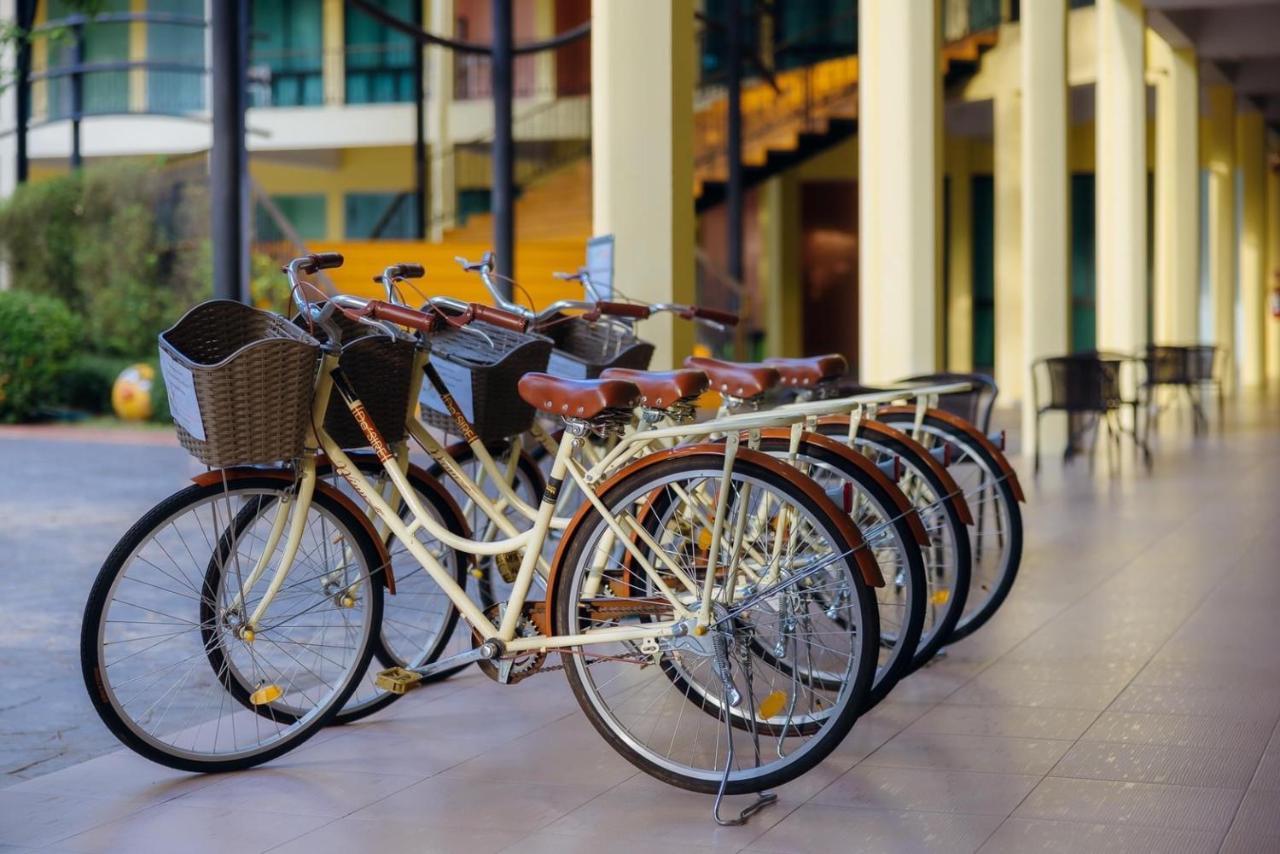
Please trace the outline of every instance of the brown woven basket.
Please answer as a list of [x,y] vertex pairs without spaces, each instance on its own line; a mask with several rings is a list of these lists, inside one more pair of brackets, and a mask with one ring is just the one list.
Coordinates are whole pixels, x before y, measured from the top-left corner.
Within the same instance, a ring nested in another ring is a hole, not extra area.
[[[411,375],[416,348],[412,342],[392,339],[376,333],[367,334],[368,328],[358,324],[350,331],[344,323],[342,350],[339,363],[378,430],[388,443],[397,443],[405,437]],[[335,389],[326,410],[324,429],[340,447],[347,448],[367,447],[368,441],[341,397]]]
[[559,315],[538,332],[552,338],[554,346],[547,369],[550,374],[573,379],[595,379],[606,369],[613,367],[647,370],[654,351],[652,344],[603,324],[592,323],[576,317],[566,319]]
[[232,301],[214,300],[197,305],[159,337],[161,360],[180,444],[205,464],[217,468],[291,460],[301,455],[312,401],[320,344],[285,318]]

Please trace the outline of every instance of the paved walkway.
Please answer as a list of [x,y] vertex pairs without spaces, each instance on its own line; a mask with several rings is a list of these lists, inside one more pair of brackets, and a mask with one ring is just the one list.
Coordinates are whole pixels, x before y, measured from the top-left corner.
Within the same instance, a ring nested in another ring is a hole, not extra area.
[[[1274,400],[1234,411],[1230,430],[1201,439],[1169,437],[1157,448],[1157,470],[1090,476],[1082,464],[1026,482],[1028,543],[1022,578],[998,619],[939,662],[905,681],[821,767],[780,791],[780,802],[741,828],[718,828],[708,819],[712,799],[658,785],[612,753],[582,718],[560,675],[546,675],[506,689],[472,673],[411,695],[368,722],[330,731],[265,768],[230,776],[200,777],[172,772],[118,751],[0,790],[0,844],[68,851],[505,851],[534,852],[725,851],[1244,852],[1280,850],[1280,536],[1280,410]],[[77,514],[61,509],[36,531],[0,531],[5,580],[18,571],[60,575],[21,607],[2,599],[5,639],[15,619],[25,622],[15,640],[3,639],[6,690],[13,681],[12,649],[57,650],[40,677],[20,668],[18,696],[61,682],[75,659],[66,621],[42,626],[40,604],[84,590],[89,536],[65,534]],[[33,508],[60,508],[77,482],[36,458],[56,449],[32,446],[17,454],[0,440],[1,510],[30,520]],[[173,485],[167,474],[76,499],[76,508],[94,508],[92,532],[124,524],[155,487]],[[118,449],[66,458],[100,467],[89,485],[137,470],[137,462]],[[97,722],[80,719],[67,744],[104,738]],[[23,466],[20,483],[7,476],[15,456]]]

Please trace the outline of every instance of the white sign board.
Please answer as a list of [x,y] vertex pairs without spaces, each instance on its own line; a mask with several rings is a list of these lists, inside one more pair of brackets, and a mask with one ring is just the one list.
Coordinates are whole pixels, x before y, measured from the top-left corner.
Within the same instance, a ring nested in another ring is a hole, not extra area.
[[164,379],[171,415],[174,422],[180,426],[195,439],[202,441],[206,440],[199,403],[195,391],[192,371],[177,361],[166,351],[162,349],[159,351],[161,372]]
[[586,247],[586,268],[595,294],[587,292],[586,299],[613,300],[614,252],[614,236],[610,234],[594,237],[588,240]]

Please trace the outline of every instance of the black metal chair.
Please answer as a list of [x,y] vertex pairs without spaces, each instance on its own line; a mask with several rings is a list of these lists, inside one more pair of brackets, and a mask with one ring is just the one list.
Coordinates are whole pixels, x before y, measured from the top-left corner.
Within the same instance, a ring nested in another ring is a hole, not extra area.
[[1194,430],[1198,433],[1208,428],[1208,419],[1201,404],[1199,392],[1206,385],[1215,387],[1220,421],[1224,405],[1222,384],[1219,369],[1218,348],[1212,345],[1182,345],[1155,344],[1147,346],[1144,362],[1147,371],[1141,388],[1146,401],[1148,431],[1158,423],[1158,417],[1163,408],[1157,401],[1158,390],[1163,387],[1170,387],[1183,393],[1192,412]]
[[[1088,450],[1092,466],[1099,426],[1105,426],[1108,436],[1108,458],[1110,462],[1112,444],[1118,445],[1121,433],[1128,433],[1143,453],[1146,464],[1150,466],[1150,454],[1138,428],[1139,400],[1125,397],[1122,392],[1121,372],[1125,365],[1133,363],[1134,359],[1124,354],[1100,352],[1088,352],[1040,359],[1032,364],[1032,394],[1036,412],[1033,442],[1034,468],[1038,474],[1040,467],[1040,422],[1044,414],[1055,411],[1067,413],[1071,425],[1064,458],[1068,460],[1073,456],[1084,433],[1092,433]],[[1130,407],[1134,421],[1134,429],[1126,429],[1117,416],[1124,407]],[[1041,375],[1047,377],[1048,398],[1041,399]],[[1073,426],[1079,420],[1084,426],[1077,432]]]

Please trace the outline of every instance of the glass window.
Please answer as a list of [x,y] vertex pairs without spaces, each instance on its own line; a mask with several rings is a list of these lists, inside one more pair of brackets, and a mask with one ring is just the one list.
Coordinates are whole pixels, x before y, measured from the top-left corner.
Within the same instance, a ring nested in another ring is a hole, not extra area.
[[841,0],[783,0],[777,6],[777,20],[774,38],[774,56],[776,67],[782,69],[806,66],[828,59],[857,53],[857,4]]
[[[356,9],[348,8],[345,17],[345,90],[347,103],[412,102],[415,95],[415,43],[408,35],[392,30]],[[377,5],[401,19],[419,24],[421,4],[415,0],[375,0]]]
[[[199,111],[205,108],[205,75],[198,73],[170,71],[149,71],[147,77],[147,109],[152,112],[177,113]],[[147,24],[147,56],[148,60],[178,62],[200,65],[205,64],[205,28],[152,22]],[[201,18],[205,18],[205,0],[148,0],[148,11]]]
[[252,103],[256,106],[299,106],[320,105],[324,102],[323,81],[323,23],[322,0],[255,0],[252,5],[252,26],[250,55],[251,77],[266,80],[250,87]]
[[[129,71],[101,71],[83,75],[82,111],[85,115],[127,112],[129,107]],[[129,24],[122,22],[91,22],[84,25],[82,31],[82,56],[85,63],[129,60]],[[49,114],[51,119],[70,117],[72,92],[70,77],[62,77],[49,80]],[[62,37],[50,39],[48,53],[50,69],[73,65],[75,48],[73,34],[68,31]],[[82,12],[63,0],[48,0],[47,17],[51,23]],[[129,0],[103,0],[99,12],[129,12]]]
[[[327,237],[326,197],[321,194],[283,194],[271,196],[272,202],[302,240],[321,240]],[[267,210],[259,204],[255,213],[255,232],[257,241],[274,242],[288,239],[285,232]]]
[[345,231],[347,239],[413,239],[417,237],[417,216],[412,193],[387,192],[383,193],[348,193],[345,198]]

